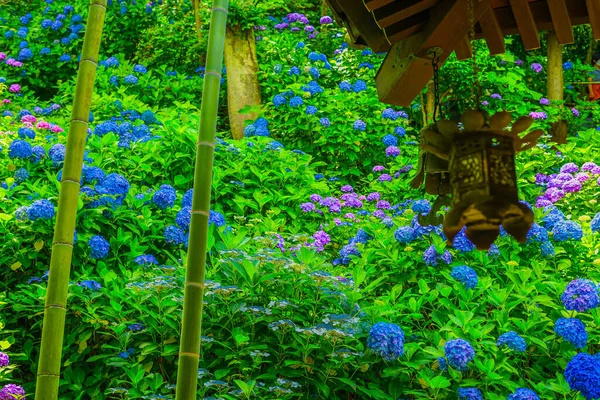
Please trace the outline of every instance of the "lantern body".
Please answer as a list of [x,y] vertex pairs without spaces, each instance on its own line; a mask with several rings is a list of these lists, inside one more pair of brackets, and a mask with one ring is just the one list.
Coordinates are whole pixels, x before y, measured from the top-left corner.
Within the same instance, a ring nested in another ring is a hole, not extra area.
[[534,120],[528,117],[522,117],[513,122],[511,130],[507,129],[511,122],[511,114],[506,112],[498,112],[491,117],[486,113],[476,110],[466,110],[461,119],[462,127],[453,121],[447,120],[438,121],[435,127],[429,127],[422,131],[423,139],[421,149],[443,160],[447,160],[452,190],[452,207],[444,219],[443,229],[450,245],[462,229],[466,227],[466,235],[478,249],[488,250],[499,234],[501,226],[520,242],[525,242],[527,234],[533,222],[533,213],[529,207],[519,202],[514,159],[517,152],[534,146],[543,131],[539,130],[534,131],[521,138],[519,134],[529,128]]

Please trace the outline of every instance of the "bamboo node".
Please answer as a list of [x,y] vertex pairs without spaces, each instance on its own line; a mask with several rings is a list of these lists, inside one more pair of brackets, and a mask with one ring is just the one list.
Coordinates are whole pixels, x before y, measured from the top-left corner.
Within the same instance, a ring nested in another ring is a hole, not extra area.
[[214,7],[213,6],[212,11],[219,11],[224,12],[227,16],[228,14],[228,10],[224,8],[220,7]]
[[66,311],[66,306],[65,306],[58,304],[50,304],[45,306],[45,309],[51,308],[62,309]]
[[220,72],[210,70],[206,70],[204,73],[204,75],[212,75],[218,77],[220,79],[222,76]]
[[202,142],[197,142],[197,147],[201,146],[205,146],[210,147],[214,149],[215,148],[215,144],[211,142],[207,142],[201,141]]
[[73,245],[73,244],[69,242],[62,242],[58,241],[60,242],[53,242],[52,246],[58,245],[62,245],[71,247],[72,249]]
[[74,118],[69,122],[79,122],[83,123],[87,125],[89,125],[89,121],[87,121],[79,119]]
[[185,282],[185,286],[191,286],[198,287],[202,289],[205,289],[205,285],[203,283],[189,282]]
[[67,178],[63,178],[61,181],[61,183],[73,183],[78,185],[79,187],[80,183],[80,182],[73,179]]
[[98,65],[97,61],[93,60],[94,59],[85,58],[80,60],[80,64],[84,62],[85,61],[92,63],[93,65],[97,67]]
[[181,357],[182,356],[190,356],[194,358],[199,358],[200,356],[201,355],[197,353],[185,352],[180,352],[177,354]]
[[52,373],[46,372],[41,372],[36,375],[38,376],[47,376],[60,378],[60,376],[61,375]]
[[203,215],[207,217],[210,217],[210,213],[206,211],[200,210],[193,210],[192,209],[191,214],[196,214]]

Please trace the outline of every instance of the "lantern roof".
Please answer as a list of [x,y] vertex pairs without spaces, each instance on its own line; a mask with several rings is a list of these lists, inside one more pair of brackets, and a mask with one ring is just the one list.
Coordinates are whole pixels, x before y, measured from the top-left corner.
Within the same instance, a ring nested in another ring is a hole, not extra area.
[[327,0],[337,22],[346,25],[350,44],[357,47],[369,47],[375,52],[386,52],[387,56],[381,66],[375,79],[380,100],[385,103],[403,106],[408,106],[432,77],[433,73],[430,59],[427,55],[427,50],[433,47],[441,47],[440,66],[453,51],[460,60],[472,57],[468,36],[470,28],[468,2],[472,1],[473,7],[472,17],[475,22],[475,38],[485,40],[492,55],[505,53],[504,36],[514,34],[520,35],[526,50],[540,48],[539,30],[554,30],[560,44],[574,43],[573,26],[584,24],[591,24],[594,39],[600,40],[600,0]]

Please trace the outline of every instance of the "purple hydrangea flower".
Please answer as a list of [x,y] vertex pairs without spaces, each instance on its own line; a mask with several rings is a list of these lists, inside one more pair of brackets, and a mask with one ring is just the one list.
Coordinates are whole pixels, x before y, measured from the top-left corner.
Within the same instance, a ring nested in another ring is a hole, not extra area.
[[561,296],[561,300],[566,309],[570,311],[585,312],[591,309],[598,307],[600,300],[596,286],[592,281],[585,279],[575,279],[569,283]]

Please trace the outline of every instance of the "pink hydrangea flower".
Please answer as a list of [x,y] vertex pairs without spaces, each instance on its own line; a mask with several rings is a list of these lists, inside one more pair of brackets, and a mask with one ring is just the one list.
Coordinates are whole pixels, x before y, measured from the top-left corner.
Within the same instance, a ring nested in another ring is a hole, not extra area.
[[12,84],[9,89],[9,91],[15,93],[19,93],[21,89],[21,86],[18,84]]
[[37,119],[35,116],[31,115],[24,115],[21,120],[21,122],[26,123],[34,123],[38,120]]
[[52,125],[51,130],[52,132],[57,133],[64,132],[64,129],[57,125]]
[[4,52],[0,52],[0,61],[2,61],[6,59],[7,57],[7,56]]
[[9,99],[3,99],[2,102],[6,104],[10,104],[11,102],[11,100]]
[[36,126],[39,129],[50,129],[51,127],[50,123],[49,123],[45,121],[39,121]]

